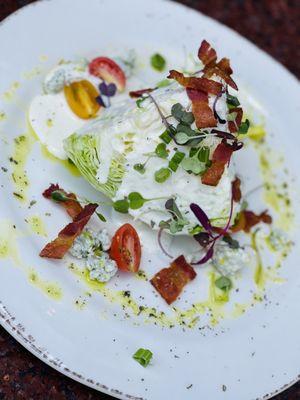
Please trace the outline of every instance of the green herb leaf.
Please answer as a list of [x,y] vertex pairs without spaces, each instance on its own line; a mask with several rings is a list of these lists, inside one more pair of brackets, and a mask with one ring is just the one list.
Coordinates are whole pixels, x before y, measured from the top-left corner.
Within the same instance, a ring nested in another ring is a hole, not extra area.
[[183,217],[174,199],[172,198],[171,198],[167,200],[165,204],[165,208],[169,211],[171,211],[173,218],[175,214],[177,219],[183,219]]
[[167,168],[162,168],[157,171],[156,170],[154,177],[155,175],[155,181],[159,183],[162,183],[166,181],[171,175],[171,171]]
[[250,126],[250,122],[247,118],[245,121],[241,123],[240,128],[239,126],[238,134],[247,134],[248,130]]
[[70,199],[63,193],[63,192],[59,190],[56,190],[51,193],[51,199],[58,202],[64,202],[68,200]]
[[172,138],[170,135],[168,130],[167,130],[163,132],[160,136],[161,139],[167,144],[169,144],[171,142]]
[[224,291],[228,291],[230,290],[232,286],[232,282],[231,281],[228,277],[223,276],[219,278],[215,281],[215,286]]
[[125,199],[123,200],[118,200],[113,203],[113,207],[115,211],[125,214],[128,213],[129,207],[129,202]]
[[182,152],[176,151],[169,162],[169,168],[174,172],[176,172],[180,163],[181,163],[185,156],[186,155]]
[[143,198],[143,197],[140,193],[136,192],[131,192],[128,196],[129,204],[129,208],[134,209],[138,209],[142,207],[147,200]]
[[237,116],[237,112],[230,112],[229,114],[228,112],[227,120],[230,121],[235,121]]
[[166,145],[165,143],[162,143],[158,144],[155,150],[156,155],[161,158],[165,159],[167,158],[169,153],[167,149],[166,150]]
[[97,217],[103,222],[106,222],[106,217],[105,219],[104,215],[100,214],[102,213],[96,212]]
[[192,112],[184,112],[181,118],[181,121],[182,123],[187,125],[191,125],[195,120],[194,116]]
[[140,163],[134,164],[133,169],[134,167],[134,171],[135,170],[141,174],[144,174],[146,170],[145,171],[145,166],[146,165]]
[[238,107],[240,104],[240,103],[237,97],[233,96],[229,94],[227,94],[227,100],[226,98],[227,104],[228,104],[234,107]]
[[138,362],[144,367],[146,367],[150,362],[153,356],[153,354],[150,350],[141,348],[137,350],[133,356],[133,360],[134,359]]
[[151,64],[152,67],[156,70],[160,72],[162,72],[165,68],[166,64],[166,60],[165,59],[161,54],[157,53],[156,53],[152,55],[150,60]]

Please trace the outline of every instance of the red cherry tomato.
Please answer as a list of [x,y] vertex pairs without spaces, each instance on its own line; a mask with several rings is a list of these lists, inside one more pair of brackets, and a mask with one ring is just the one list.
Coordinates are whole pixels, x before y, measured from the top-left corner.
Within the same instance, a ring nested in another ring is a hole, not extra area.
[[92,60],[89,65],[89,70],[90,74],[98,77],[109,83],[114,83],[119,91],[124,91],[126,83],[126,79],[125,75],[123,71],[118,64],[109,58],[105,57],[99,57]]
[[131,272],[137,272],[139,268],[140,264],[141,256],[141,246],[138,234],[132,225],[128,224],[123,224],[116,232],[112,240],[110,252],[110,257],[116,262],[119,269],[124,271]]

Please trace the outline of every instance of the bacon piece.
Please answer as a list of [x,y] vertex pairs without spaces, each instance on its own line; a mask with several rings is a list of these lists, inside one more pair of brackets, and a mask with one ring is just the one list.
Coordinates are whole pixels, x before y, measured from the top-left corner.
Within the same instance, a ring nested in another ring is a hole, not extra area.
[[168,79],[175,79],[178,83],[187,88],[192,89],[203,91],[203,92],[217,95],[218,94],[222,91],[222,84],[218,82],[208,79],[204,77],[185,77],[182,73],[175,70],[171,70],[169,73]]
[[64,229],[60,231],[57,238],[51,242],[46,245],[40,253],[40,256],[53,259],[62,259],[63,257],[70,248],[75,240],[81,233],[88,222],[90,218],[97,208],[99,206],[96,204],[87,204],[82,210],[73,220],[73,222],[69,223]]
[[228,127],[230,132],[233,133],[238,131],[241,124],[243,115],[243,111],[242,108],[238,107],[236,108],[232,108],[230,111],[229,116],[231,113],[231,115],[235,113],[236,115],[233,121],[228,121]]
[[217,59],[217,55],[215,49],[213,49],[209,43],[205,40],[203,40],[198,51],[198,57],[202,62],[204,65],[205,66],[209,64],[215,64]]
[[231,77],[231,75],[233,72],[230,66],[230,62],[228,58],[223,58],[217,63],[217,56],[216,52],[206,40],[203,40],[200,46],[198,53],[199,58],[205,66],[203,70],[204,77],[209,78],[214,74],[220,77],[230,86],[236,90],[239,90],[236,84]]
[[235,223],[230,229],[232,232],[236,232],[243,231],[247,233],[249,233],[252,227],[256,226],[258,223],[263,222],[267,224],[271,224],[272,222],[272,217],[265,211],[258,215],[251,211],[247,210],[244,210],[239,213],[238,218]]
[[241,185],[241,181],[237,176],[234,181],[232,183],[232,191],[233,199],[235,202],[239,202],[241,199],[242,195],[240,187]]
[[138,98],[143,96],[143,94],[151,93],[154,89],[152,88],[145,88],[147,89],[143,89],[135,91],[131,91],[129,92],[129,96],[132,98]]
[[180,294],[186,284],[192,280],[196,277],[196,273],[190,264],[187,263],[183,255],[182,255],[177,258],[171,263],[170,267],[163,269],[156,274],[150,281],[151,283],[168,304],[170,304],[175,301]]
[[201,178],[202,183],[206,185],[212,186],[216,186],[219,182],[223,174],[226,165],[230,160],[233,150],[230,145],[229,145],[223,140],[216,148],[213,154],[212,159],[212,164],[204,173]]
[[65,209],[72,219],[73,219],[82,211],[82,207],[77,200],[76,194],[72,193],[67,193],[62,189],[60,188],[58,184],[51,184],[48,189],[47,189],[43,192],[43,196],[48,199],[51,199],[51,196],[54,191],[60,191],[66,196],[69,198],[74,199],[74,202],[73,200],[69,200],[57,202],[61,204]]
[[214,127],[217,125],[217,121],[212,110],[209,106],[208,101],[208,96],[205,92],[198,90],[187,88],[186,90],[188,96],[192,102],[192,110],[197,128]]

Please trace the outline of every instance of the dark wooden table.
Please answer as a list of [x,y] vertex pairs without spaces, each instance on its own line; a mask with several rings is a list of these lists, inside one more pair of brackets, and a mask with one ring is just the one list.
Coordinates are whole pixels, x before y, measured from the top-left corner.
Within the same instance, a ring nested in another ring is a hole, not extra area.
[[[283,64],[299,78],[300,74],[300,5],[299,0],[187,0],[181,0],[181,2],[206,14],[218,20],[236,30],[262,48]],[[20,345],[0,327],[0,399],[9,400],[77,400],[112,399],[110,396],[106,396],[84,386],[64,376],[47,366],[32,355]],[[19,8],[35,0],[0,0],[0,20],[4,19],[7,15]],[[300,400],[300,382],[273,399],[275,400]]]

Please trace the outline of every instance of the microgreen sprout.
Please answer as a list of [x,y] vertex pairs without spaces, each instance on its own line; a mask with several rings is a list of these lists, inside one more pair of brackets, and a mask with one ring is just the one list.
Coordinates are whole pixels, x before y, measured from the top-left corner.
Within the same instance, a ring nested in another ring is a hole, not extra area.
[[124,214],[128,213],[129,209],[136,210],[142,208],[145,203],[157,200],[162,200],[166,198],[167,197],[160,197],[145,199],[140,193],[136,192],[131,192],[128,196],[123,199],[118,200],[113,203],[113,207],[117,212],[124,213]]
[[160,54],[158,53],[156,53],[152,55],[150,61],[152,67],[156,70],[160,72],[161,72],[165,69],[166,65],[166,61],[164,57]]
[[223,291],[227,292],[231,289],[232,285],[232,284],[231,280],[228,277],[224,276],[220,276],[215,282],[216,287]]
[[[110,98],[114,96],[116,94],[117,88],[115,84],[114,83],[110,83],[108,84],[104,81],[99,84],[99,88],[100,94],[101,95],[97,96],[96,101],[102,106],[108,108],[106,107],[110,107],[111,103]],[[104,101],[103,97],[106,98],[106,101]]]

